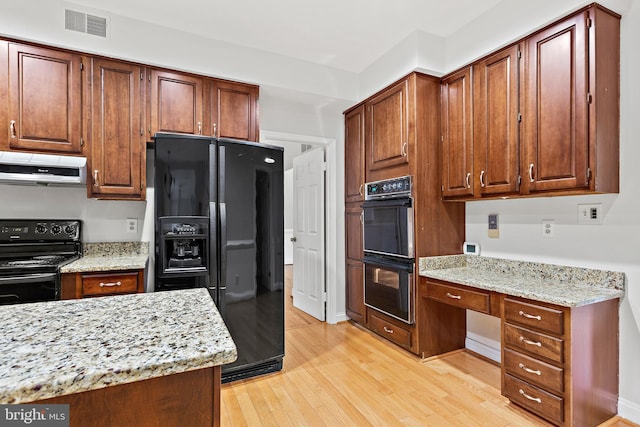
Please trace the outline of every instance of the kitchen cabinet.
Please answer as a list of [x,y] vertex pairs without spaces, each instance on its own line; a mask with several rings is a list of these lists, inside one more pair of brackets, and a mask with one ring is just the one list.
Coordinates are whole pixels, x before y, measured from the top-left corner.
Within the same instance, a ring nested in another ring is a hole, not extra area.
[[209,88],[207,100],[207,110],[206,117],[211,122],[206,125],[205,134],[220,138],[230,138],[257,142],[259,138],[258,113],[257,101],[260,89],[254,85],[211,79],[209,83]]
[[519,165],[519,101],[518,88],[520,45],[513,45],[473,64],[473,142],[474,194],[477,197],[518,193],[520,176]]
[[199,76],[158,69],[147,70],[149,74],[149,83],[150,87],[148,91],[150,121],[147,138],[151,142],[156,132],[167,132],[200,135],[204,134],[204,115],[203,111],[204,97],[204,78]]
[[82,116],[81,105],[82,63],[81,56],[77,53],[9,42],[8,47],[8,86],[8,115],[8,144],[10,149],[51,153],[81,154],[83,150],[82,129],[81,124]]
[[526,39],[526,56],[524,78],[524,136],[525,156],[521,167],[527,171],[523,185],[525,193],[549,192],[579,190],[583,192],[619,192],[619,146],[619,16],[597,5],[587,8],[548,27]]
[[473,186],[474,182],[473,169],[473,127],[472,104],[472,67],[467,67],[443,79],[441,84],[442,168],[442,193],[443,197],[473,196]]
[[144,68],[134,64],[97,58],[91,58],[85,63],[90,64],[88,83],[85,92],[86,111],[90,111],[86,126],[90,143],[90,154],[88,158],[88,170],[91,175],[88,180],[88,197],[106,199],[134,199],[145,200],[145,155],[146,151],[143,118],[144,80],[145,72]]
[[[0,73],[0,124],[9,124],[8,113],[8,90],[7,92],[8,84],[8,42],[0,39],[0,70],[2,70]],[[9,131],[2,131],[0,134],[0,150],[7,150],[9,146]]]
[[346,207],[345,219],[346,237],[345,241],[346,245],[346,307],[347,315],[353,320],[362,324],[366,324],[366,317],[364,301],[364,266],[362,260],[363,256],[362,211],[361,203],[348,203]]
[[364,198],[365,170],[365,108],[363,104],[346,113],[345,114],[345,202],[362,202]]
[[394,177],[406,174],[407,166],[409,162],[410,154],[414,148],[414,144],[410,144],[409,125],[409,98],[410,84],[416,75],[411,75],[384,90],[366,102],[366,146],[365,150],[367,169],[371,174],[370,180],[377,180],[387,178],[379,176],[374,171],[395,167]]
[[88,272],[66,273],[61,274],[61,299],[71,299],[111,295],[119,295],[144,292],[144,270],[111,271],[99,272],[101,271]]

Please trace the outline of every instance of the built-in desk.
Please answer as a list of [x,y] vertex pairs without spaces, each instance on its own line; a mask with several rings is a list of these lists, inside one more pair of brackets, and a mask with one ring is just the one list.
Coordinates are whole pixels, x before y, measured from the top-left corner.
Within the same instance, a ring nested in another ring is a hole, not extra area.
[[[420,258],[420,282],[418,292],[423,311],[428,313],[430,338],[435,354],[442,348],[451,349],[452,345],[463,349],[466,332],[466,310],[472,310],[499,317],[501,321],[502,393],[513,402],[558,425],[595,426],[617,414],[618,387],[619,319],[619,302],[624,294],[624,273],[482,257],[457,255],[453,256]],[[460,308],[454,318],[437,318],[443,304]]]

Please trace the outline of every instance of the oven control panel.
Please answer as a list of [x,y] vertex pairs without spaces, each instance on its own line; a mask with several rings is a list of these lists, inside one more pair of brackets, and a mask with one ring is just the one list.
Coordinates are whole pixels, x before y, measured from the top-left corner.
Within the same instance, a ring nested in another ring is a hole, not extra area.
[[383,198],[408,197],[411,195],[412,185],[412,176],[404,176],[401,177],[385,180],[366,183],[365,186],[366,191],[365,196],[365,200],[369,200]]
[[81,220],[0,220],[0,240],[5,242],[12,241],[80,241]]

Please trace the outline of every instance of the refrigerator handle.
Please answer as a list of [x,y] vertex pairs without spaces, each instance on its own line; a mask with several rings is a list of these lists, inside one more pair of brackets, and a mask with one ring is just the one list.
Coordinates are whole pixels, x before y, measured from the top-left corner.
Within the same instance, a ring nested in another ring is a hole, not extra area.
[[219,293],[217,292],[218,286],[218,267],[217,262],[218,258],[217,241],[217,233],[218,227],[216,203],[210,201],[209,206],[209,284],[208,289],[215,303],[218,304],[219,298]]
[[218,292],[219,298],[218,303],[218,307],[222,314],[224,310],[224,306],[227,283],[227,226],[226,203],[219,203],[220,227],[220,239],[219,243],[220,253],[219,277],[220,277]]

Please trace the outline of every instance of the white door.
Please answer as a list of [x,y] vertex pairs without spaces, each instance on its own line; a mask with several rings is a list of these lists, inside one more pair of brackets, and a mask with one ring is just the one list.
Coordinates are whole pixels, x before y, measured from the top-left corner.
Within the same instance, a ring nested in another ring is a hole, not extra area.
[[325,321],[325,304],[326,300],[325,283],[325,242],[324,238],[325,218],[325,206],[324,151],[321,147],[305,152],[293,159],[293,205],[294,209],[293,222],[293,238],[294,243],[293,260],[293,306],[321,320]]

